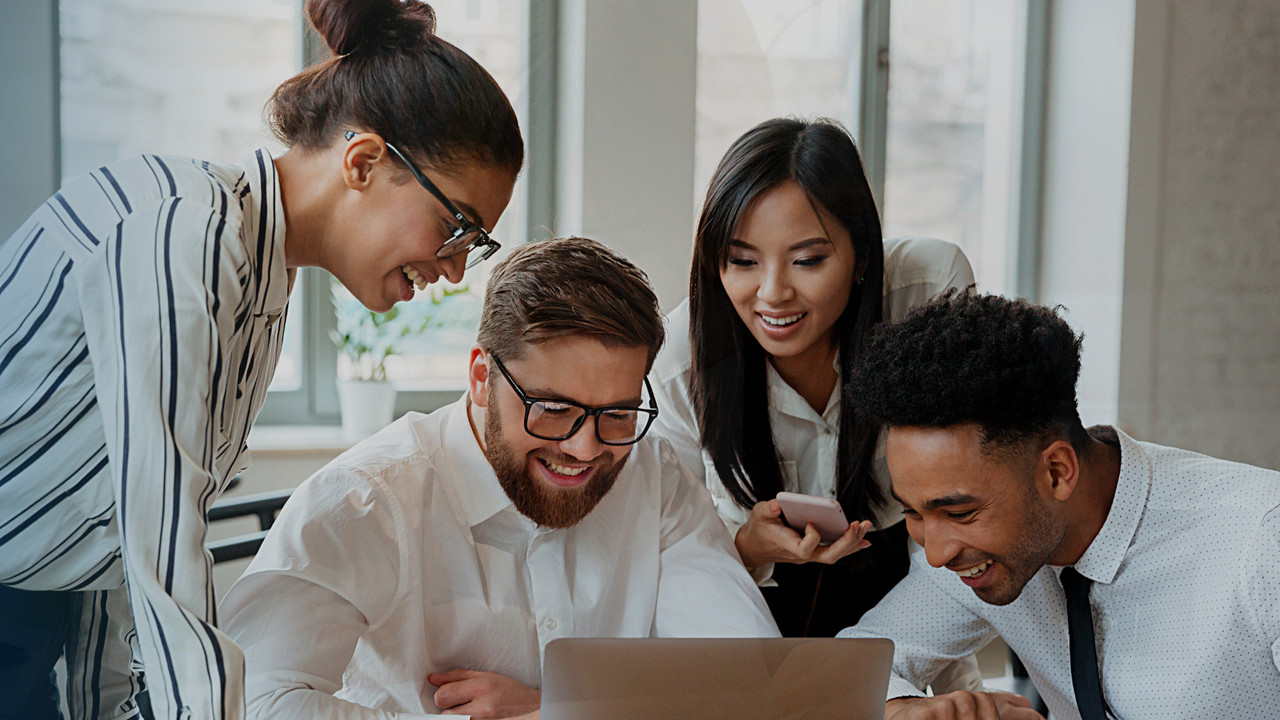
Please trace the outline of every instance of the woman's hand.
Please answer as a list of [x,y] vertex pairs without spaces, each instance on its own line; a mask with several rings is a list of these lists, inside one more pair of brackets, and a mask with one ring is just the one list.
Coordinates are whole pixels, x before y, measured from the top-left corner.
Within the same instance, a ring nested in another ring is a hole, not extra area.
[[803,537],[783,522],[781,507],[775,499],[756,503],[747,522],[740,528],[735,538],[735,545],[746,567],[758,567],[773,562],[801,563],[816,562],[831,564],[843,557],[870,546],[864,535],[872,529],[871,521],[853,522],[839,539],[829,545],[821,546],[819,533],[812,524],[807,525]]

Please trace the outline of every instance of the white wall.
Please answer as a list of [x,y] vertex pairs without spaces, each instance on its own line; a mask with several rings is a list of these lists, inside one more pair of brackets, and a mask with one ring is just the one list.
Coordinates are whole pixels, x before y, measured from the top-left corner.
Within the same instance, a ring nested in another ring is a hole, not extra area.
[[1065,305],[1071,326],[1085,335],[1081,378],[1077,389],[1081,416],[1086,425],[1117,422],[1123,270],[1134,13],[1133,0],[1073,0],[1052,4],[1046,112],[1040,269],[1040,302]]
[[1129,182],[1120,409],[1121,422],[1147,439],[1280,469],[1280,223],[1280,4],[1271,0],[1138,0],[1135,27],[1133,125]]

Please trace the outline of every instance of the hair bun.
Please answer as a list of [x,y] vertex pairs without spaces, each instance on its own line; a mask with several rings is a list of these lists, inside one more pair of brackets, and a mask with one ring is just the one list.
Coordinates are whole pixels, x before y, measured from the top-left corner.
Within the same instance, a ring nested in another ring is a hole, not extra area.
[[436,16],[430,4],[413,0],[306,0],[306,12],[311,22],[334,55],[340,56],[352,53],[364,46],[398,46],[408,41],[421,41],[435,34]]

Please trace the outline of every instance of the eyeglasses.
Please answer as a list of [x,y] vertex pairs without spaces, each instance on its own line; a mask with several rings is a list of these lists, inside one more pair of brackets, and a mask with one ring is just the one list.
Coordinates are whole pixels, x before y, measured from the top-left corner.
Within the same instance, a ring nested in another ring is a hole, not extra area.
[[[485,230],[471,221],[446,197],[442,191],[419,170],[403,153],[390,142],[386,142],[387,147],[407,166],[419,184],[435,197],[456,220],[457,224],[450,223],[451,237],[438,249],[436,256],[442,259],[478,251],[477,255],[470,255],[465,267],[470,269],[491,257],[501,248],[500,244],[492,239]],[[357,133],[348,131],[343,134],[347,140],[351,140]]]
[[658,413],[655,397],[646,377],[644,383],[649,399],[649,408],[617,406],[590,408],[567,400],[532,398],[528,396],[512,377],[496,355],[489,353],[495,364],[525,406],[524,426],[527,433],[537,438],[556,441],[567,439],[576,433],[588,416],[594,416],[596,436],[604,445],[619,446],[634,444],[644,436]]

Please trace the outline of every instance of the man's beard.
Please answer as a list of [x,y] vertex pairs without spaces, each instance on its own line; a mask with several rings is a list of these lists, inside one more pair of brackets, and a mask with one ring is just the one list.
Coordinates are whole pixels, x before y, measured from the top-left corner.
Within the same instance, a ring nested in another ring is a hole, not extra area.
[[1001,582],[974,591],[980,599],[991,605],[1007,605],[1018,598],[1027,583],[1044,566],[1065,537],[1066,530],[1054,521],[1053,517],[1028,480],[1028,486],[1023,499],[1027,514],[1014,549],[1000,556],[978,559],[973,562],[979,562],[983,559],[991,559],[1003,569],[1005,576]]
[[[552,528],[566,528],[577,524],[590,513],[611,489],[630,455],[598,465],[593,463],[590,477],[584,484],[570,488],[558,488],[541,481],[532,475],[529,463],[536,462],[530,455],[519,459],[503,440],[502,425],[496,403],[490,402],[487,409],[485,423],[485,453],[504,491],[517,510],[540,526]],[[538,455],[554,463],[577,464],[583,460],[563,455]],[[579,432],[586,432],[586,428],[579,428]]]

